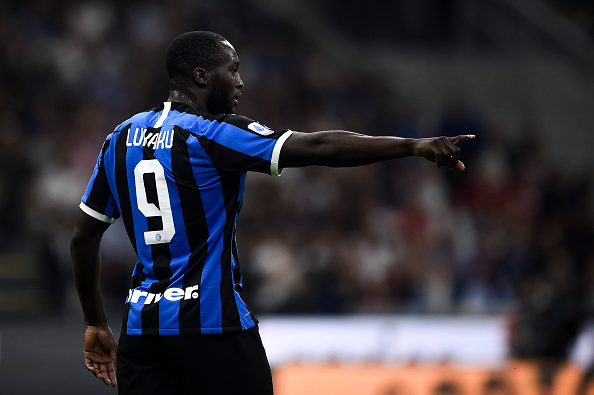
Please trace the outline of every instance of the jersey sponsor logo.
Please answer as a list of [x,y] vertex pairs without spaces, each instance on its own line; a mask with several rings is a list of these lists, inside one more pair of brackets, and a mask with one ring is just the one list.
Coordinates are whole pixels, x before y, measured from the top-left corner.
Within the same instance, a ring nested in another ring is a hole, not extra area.
[[257,122],[253,122],[248,125],[248,129],[249,129],[259,134],[264,136],[272,134],[274,131],[262,125]]
[[174,130],[162,130],[158,133],[147,132],[147,128],[143,128],[136,127],[131,135],[131,128],[128,128],[126,144],[128,146],[147,146],[153,149],[163,148],[170,149],[173,144]]
[[183,289],[174,287],[166,289],[164,293],[159,293],[155,294],[137,289],[130,289],[126,303],[138,303],[147,304],[158,303],[163,298],[169,301],[174,301],[196,299],[199,297],[199,285],[194,285]]

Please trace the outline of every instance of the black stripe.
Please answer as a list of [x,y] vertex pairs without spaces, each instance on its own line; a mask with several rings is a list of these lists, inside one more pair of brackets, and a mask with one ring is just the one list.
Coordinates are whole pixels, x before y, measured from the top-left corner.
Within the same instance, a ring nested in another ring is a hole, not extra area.
[[[151,246],[151,254],[153,258],[153,272],[157,278],[156,282],[152,283],[149,292],[155,294],[163,294],[169,285],[170,285],[172,273],[170,265],[171,261],[171,256],[169,248],[169,244],[155,244]],[[143,334],[146,328],[146,330],[154,334],[155,328],[160,328],[159,321],[159,303],[152,303],[150,304],[145,304],[141,309],[141,314],[140,320]]]
[[[177,186],[186,234],[190,249],[189,268],[184,276],[183,285],[184,289],[188,287],[200,284],[208,248],[207,242],[209,233],[200,192],[192,168],[187,143],[188,134],[176,127],[175,137],[171,151],[172,159],[172,170]],[[200,315],[200,299],[180,300],[179,323],[180,333],[183,333],[184,329],[194,329],[201,328]]]
[[225,146],[205,137],[204,135],[196,135],[196,136],[205,152],[207,153],[213,163],[218,167],[232,171],[253,171],[268,174],[270,174],[270,161],[248,155]]
[[233,276],[235,283],[235,290],[241,295],[242,291],[242,287],[240,283],[241,279],[241,272],[239,258],[238,250],[236,240],[236,229],[234,225],[232,236],[232,251],[233,257],[235,261],[235,267],[233,272]]
[[[115,158],[114,173],[122,219],[128,236],[135,252],[137,251],[135,237],[135,233],[132,216],[132,211],[126,166],[127,146],[124,138],[120,138],[129,128],[129,126],[121,131],[115,142],[114,153]],[[122,333],[126,334],[128,318],[130,307],[128,303],[125,307],[122,325]],[[131,280],[131,290],[135,287],[138,280],[138,276],[133,276]],[[114,136],[112,140],[116,137]]]
[[146,280],[146,276],[144,273],[144,265],[138,260],[136,264],[137,265],[137,269],[138,275],[133,275],[131,278],[130,288],[133,289],[139,287],[142,283],[142,282]]
[[[150,286],[150,292],[156,294],[163,293],[171,283],[171,278],[173,273],[170,266],[172,259],[169,244],[152,244],[150,249],[153,263],[153,272],[157,280]],[[151,303],[143,306],[141,310],[141,328],[149,330],[154,330],[154,328],[159,328],[159,303]],[[152,202],[158,205],[155,179],[153,175],[151,183],[151,176],[147,176],[144,181],[147,195],[147,201]],[[162,224],[160,218],[146,218],[148,231],[162,229]],[[143,149],[143,160],[150,160],[155,158],[153,150],[146,146]],[[148,128],[147,133],[151,132],[158,133],[158,129]]]
[[237,172],[224,172],[219,170],[219,174],[223,196],[225,201],[226,217],[223,240],[223,248],[221,260],[221,282],[220,287],[222,318],[223,331],[227,328],[236,328],[241,325],[239,314],[234,294],[235,285],[233,281],[231,266],[233,249],[233,241],[235,218],[239,208],[238,198],[241,173]]
[[[144,266],[138,259],[136,263],[138,273],[141,274],[131,276],[130,285],[129,289],[134,289],[140,286],[142,282],[146,279],[146,277],[143,272],[144,272]],[[130,310],[130,303],[126,303],[124,307],[121,332],[123,334],[127,334],[127,330],[128,318]]]

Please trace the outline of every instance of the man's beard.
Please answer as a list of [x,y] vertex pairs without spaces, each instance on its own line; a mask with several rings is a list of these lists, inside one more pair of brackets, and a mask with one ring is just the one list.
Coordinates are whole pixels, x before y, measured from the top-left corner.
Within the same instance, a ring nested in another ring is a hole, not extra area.
[[230,93],[223,84],[220,83],[217,77],[212,80],[213,84],[213,88],[210,94],[207,99],[207,104],[209,112],[214,115],[221,114],[227,114],[234,113],[234,107],[232,99]]

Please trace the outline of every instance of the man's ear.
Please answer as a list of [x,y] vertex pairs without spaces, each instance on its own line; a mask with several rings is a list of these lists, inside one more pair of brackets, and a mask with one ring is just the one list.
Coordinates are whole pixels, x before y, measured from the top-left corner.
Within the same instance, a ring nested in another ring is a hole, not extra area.
[[208,85],[209,82],[211,78],[211,72],[203,68],[198,68],[194,69],[194,78],[198,85],[204,86]]

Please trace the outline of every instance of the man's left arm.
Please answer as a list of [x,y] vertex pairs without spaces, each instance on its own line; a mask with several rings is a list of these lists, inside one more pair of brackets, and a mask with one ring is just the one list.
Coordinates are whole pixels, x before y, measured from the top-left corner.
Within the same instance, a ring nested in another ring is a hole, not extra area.
[[92,217],[80,210],[77,217],[70,245],[75,283],[87,327],[84,338],[84,355],[86,368],[107,385],[117,386],[115,373],[117,344],[108,325],[100,287],[101,262],[99,249],[102,237],[109,224]]
[[438,167],[446,166],[460,170],[464,170],[465,166],[459,159],[460,151],[457,144],[474,138],[474,135],[463,135],[452,137],[436,137],[413,139],[388,136],[371,136],[340,130],[333,131],[321,131],[308,133],[298,132],[292,133],[284,143],[280,152],[279,167],[299,167],[313,165],[335,167],[347,167],[360,166],[415,155],[436,163]]

